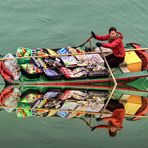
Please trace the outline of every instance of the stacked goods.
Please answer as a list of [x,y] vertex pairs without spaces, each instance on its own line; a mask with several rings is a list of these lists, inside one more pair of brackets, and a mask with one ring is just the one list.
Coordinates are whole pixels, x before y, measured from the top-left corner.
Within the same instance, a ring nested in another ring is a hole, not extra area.
[[[84,112],[82,115],[81,111],[86,112],[99,112],[102,108],[104,105],[104,101],[107,97],[108,96],[108,92],[100,92],[96,91],[72,90],[66,90],[63,92],[59,90],[52,90],[48,91],[45,93],[37,92],[33,90],[30,90],[22,95],[21,94],[21,98],[18,104],[17,113],[18,117],[33,116],[50,116],[54,115],[66,118],[69,118],[77,116],[81,116],[85,114]],[[76,110],[76,112],[74,113],[68,111],[72,111]]]
[[[46,76],[47,78],[52,79],[60,79],[64,74],[64,77],[69,79],[74,78],[82,78],[93,77],[104,76],[108,76],[108,71],[104,66],[104,61],[100,55],[98,54],[87,54],[77,55],[77,53],[82,53],[85,51],[83,50],[76,49],[69,47],[65,48],[63,48],[56,50],[38,48],[34,49],[22,48],[18,48],[17,53],[18,56],[21,56],[32,55],[35,57],[27,58],[27,61],[23,59],[19,59],[19,63],[23,74],[30,78],[32,78],[35,76],[39,77],[41,74]],[[67,54],[69,55],[64,55]],[[42,57],[37,57],[40,56]]]

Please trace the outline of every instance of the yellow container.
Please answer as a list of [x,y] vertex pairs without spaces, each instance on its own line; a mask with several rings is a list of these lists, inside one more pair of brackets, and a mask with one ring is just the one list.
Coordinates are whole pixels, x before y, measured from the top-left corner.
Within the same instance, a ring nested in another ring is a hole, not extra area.
[[127,64],[128,69],[130,72],[134,72],[141,71],[142,66],[142,62],[140,58],[138,56],[135,51],[128,51],[130,52],[126,52],[125,61]]
[[134,115],[137,111],[142,105],[142,101],[141,98],[142,100],[141,96],[129,96],[127,99],[127,101],[124,105],[126,114],[129,114]]

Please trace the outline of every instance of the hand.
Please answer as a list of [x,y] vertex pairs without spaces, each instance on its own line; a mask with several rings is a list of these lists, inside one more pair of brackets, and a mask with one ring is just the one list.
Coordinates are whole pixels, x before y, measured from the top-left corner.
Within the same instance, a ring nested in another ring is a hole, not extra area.
[[95,127],[93,127],[92,126],[91,131],[93,131],[97,128]]
[[96,36],[94,32],[92,31],[91,30],[92,37],[96,39]]
[[97,47],[101,47],[102,45],[102,43],[98,42],[96,44]]
[[97,118],[96,121],[98,121],[98,122],[102,120],[101,118]]

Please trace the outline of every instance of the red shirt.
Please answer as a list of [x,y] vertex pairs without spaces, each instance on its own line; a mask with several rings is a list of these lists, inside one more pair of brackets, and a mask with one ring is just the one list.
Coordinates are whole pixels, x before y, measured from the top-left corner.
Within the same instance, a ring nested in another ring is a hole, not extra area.
[[[112,113],[114,114],[110,117],[106,117],[102,118],[101,122],[102,121],[107,121],[107,122],[111,121],[113,125],[119,129],[123,128],[122,124],[125,116],[125,109],[117,109]],[[100,125],[96,126],[96,128],[109,128],[109,126],[107,125]]]
[[111,40],[110,37],[110,35],[109,34],[102,36],[96,35],[96,39],[99,40],[103,41],[108,40],[108,43],[102,43],[102,47],[109,48],[113,50],[113,54],[117,57],[121,57],[121,58],[125,57],[125,49],[122,41],[123,37],[122,33],[118,32],[117,33],[117,37],[116,38]]

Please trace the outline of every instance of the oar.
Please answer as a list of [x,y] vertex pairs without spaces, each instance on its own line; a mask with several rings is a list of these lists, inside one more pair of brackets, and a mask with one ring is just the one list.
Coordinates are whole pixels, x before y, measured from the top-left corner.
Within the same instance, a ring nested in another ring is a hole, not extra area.
[[[55,111],[60,112],[58,111],[62,112],[75,113],[82,113],[83,115],[83,113],[91,115],[99,115],[102,113],[98,112],[91,112],[87,111],[75,110],[68,110],[56,109],[52,108],[54,109],[37,109],[39,108],[31,109],[30,107],[30,110],[39,111],[49,112],[50,111]],[[126,114],[125,117],[137,117],[144,118],[148,118],[148,116],[144,116],[140,115],[142,116],[138,115],[134,115]],[[14,108],[14,107],[0,106],[0,109],[10,108]],[[104,112],[105,115],[112,115],[112,113],[111,113],[106,110]],[[19,108],[19,107],[16,109],[22,109],[22,110],[25,108]]]
[[74,56],[88,54],[98,54],[101,52],[82,52],[84,53],[80,53],[68,54],[62,54],[52,55],[38,56],[29,56],[21,57],[7,58],[0,58],[0,61],[10,60],[23,59],[34,57],[37,58],[43,58],[52,57],[50,58],[54,57],[53,58],[64,56]]
[[91,35],[87,40],[78,46],[76,46],[76,48],[81,47],[83,46],[93,38]]
[[[125,49],[126,52],[135,51],[148,50],[148,48],[138,48],[134,49]],[[103,53],[109,53],[111,51],[103,51]],[[100,53],[102,52],[98,52],[96,53]]]
[[[57,109],[56,108],[48,109],[42,108],[44,109],[40,108],[42,109],[38,108],[31,109],[33,108],[31,108],[27,108],[33,111],[41,111],[46,112],[53,111],[62,112],[75,113],[79,113],[93,115],[97,115],[101,113],[99,112],[92,112],[88,111],[76,110],[69,110],[59,109],[61,108]],[[14,108],[15,107],[7,106],[2,106],[1,104],[0,109],[10,108]],[[18,109],[24,110],[23,109],[25,108],[19,107],[15,108]],[[107,111],[103,113],[108,113],[108,111]]]
[[[125,50],[126,52],[131,51],[137,51],[140,50],[138,51],[144,50],[148,50],[148,48],[137,48],[135,49],[127,49]],[[75,48],[82,46],[84,46],[88,41],[89,42],[92,37],[91,37],[88,39],[82,44],[78,46],[75,46]],[[91,53],[89,54],[96,53],[102,53],[100,52],[84,52],[82,53],[77,53],[80,54],[88,54]],[[73,55],[78,55],[76,54],[60,54],[59,56]],[[5,55],[1,55],[0,53],[0,56],[4,56]],[[42,56],[36,56],[39,57],[44,57]],[[31,57],[29,56],[25,58]],[[23,58],[25,57],[21,57],[19,58]],[[105,51],[105,52],[109,52],[107,51]],[[104,50],[103,52],[104,54]],[[13,56],[15,56],[14,54]],[[35,57],[35,56],[34,55],[34,57]],[[83,44],[84,44],[84,45],[83,45]]]
[[102,110],[99,118],[101,118],[109,102],[112,97],[115,90],[117,86],[117,82],[113,74],[108,62],[105,56],[104,55],[102,50],[100,46],[99,48],[101,52],[103,57],[108,69],[110,74],[112,77],[114,84],[114,86],[112,90],[106,103],[103,109]]
[[88,127],[92,128],[93,126],[91,124],[92,120],[92,116],[91,116],[89,121],[88,121],[82,117],[78,118],[81,120],[85,122]]
[[[58,54],[53,56],[53,55],[39,56],[28,56],[22,57],[8,58],[0,58],[0,61],[10,60],[23,59],[34,57],[36,58],[40,58],[53,57],[69,56],[83,55],[86,54],[100,54],[101,52],[82,52],[84,53],[80,53],[68,54]],[[148,50],[148,48],[139,48],[135,49],[126,49],[126,52],[133,51]],[[107,52],[102,52],[104,53],[105,53]]]
[[131,51],[139,51],[144,50],[148,50],[148,48],[138,48],[134,49],[126,49],[126,52]]

